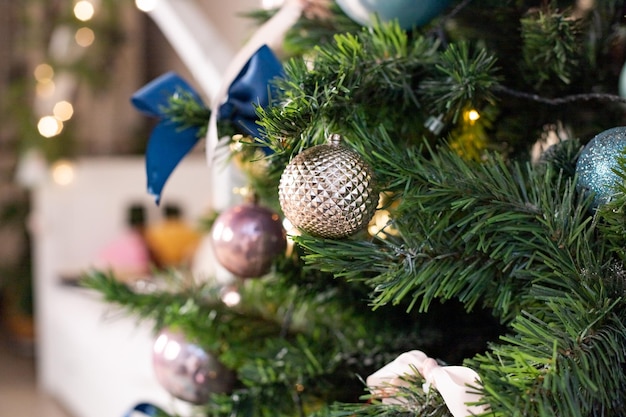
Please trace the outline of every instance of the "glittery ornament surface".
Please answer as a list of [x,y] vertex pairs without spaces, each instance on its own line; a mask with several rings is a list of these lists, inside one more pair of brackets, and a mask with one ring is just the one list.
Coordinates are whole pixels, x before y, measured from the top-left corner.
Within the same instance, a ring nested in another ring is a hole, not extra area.
[[580,191],[594,194],[593,209],[609,201],[614,192],[614,187],[619,178],[612,170],[618,168],[617,158],[626,146],[626,127],[617,127],[605,131],[597,135],[586,145],[577,162],[576,171],[578,178],[577,186]]
[[372,170],[356,152],[337,143],[332,143],[312,147],[297,155],[286,168],[281,177],[279,189],[279,199],[283,212],[293,225],[312,235],[327,238],[345,238],[365,228],[375,212],[378,201],[378,194],[375,190]]

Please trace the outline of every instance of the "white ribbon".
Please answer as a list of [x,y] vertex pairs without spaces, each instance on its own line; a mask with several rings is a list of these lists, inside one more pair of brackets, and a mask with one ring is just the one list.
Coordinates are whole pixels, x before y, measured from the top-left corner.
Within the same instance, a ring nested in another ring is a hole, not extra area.
[[226,101],[228,90],[229,87],[245,65],[252,56],[261,46],[266,45],[271,49],[275,50],[279,49],[284,39],[286,33],[299,19],[307,3],[307,0],[286,0],[277,13],[276,13],[267,21],[261,26],[257,30],[243,47],[236,55],[230,63],[222,80],[221,86],[216,95],[213,99],[211,105],[212,112],[210,117],[206,142],[206,156],[207,162],[211,167],[219,140],[217,126],[217,118],[220,105]]
[[366,382],[373,395],[382,398],[383,404],[401,404],[407,402],[397,396],[398,388],[409,385],[401,376],[413,374],[415,369],[422,375],[425,380],[423,388],[426,393],[432,385],[442,396],[446,405],[454,417],[468,417],[486,412],[489,407],[482,405],[467,405],[478,402],[483,398],[478,393],[474,393],[469,385],[476,385],[480,380],[478,374],[470,368],[459,366],[440,366],[436,361],[420,351],[414,350],[402,354],[397,358],[367,378]]

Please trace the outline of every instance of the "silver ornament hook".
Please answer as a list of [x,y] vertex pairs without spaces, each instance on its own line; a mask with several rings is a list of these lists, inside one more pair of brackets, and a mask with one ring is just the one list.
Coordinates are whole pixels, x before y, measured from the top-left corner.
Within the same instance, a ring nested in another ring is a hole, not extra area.
[[332,146],[339,146],[341,143],[342,139],[341,135],[334,133],[329,136],[327,140],[328,144]]

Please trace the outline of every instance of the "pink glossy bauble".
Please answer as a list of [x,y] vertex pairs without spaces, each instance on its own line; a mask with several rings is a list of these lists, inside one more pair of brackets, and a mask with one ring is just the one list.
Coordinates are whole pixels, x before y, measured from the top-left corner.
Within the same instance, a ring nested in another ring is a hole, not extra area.
[[259,277],[268,273],[276,256],[285,251],[286,247],[286,234],[279,216],[270,210],[255,204],[242,204],[224,211],[216,220],[212,228],[211,237],[215,255],[219,263],[226,269],[238,277],[245,278]]
[[225,393],[231,390],[235,379],[233,372],[226,368],[214,357],[197,344],[189,342],[182,333],[168,329],[164,329],[158,335],[153,346],[153,367],[157,381],[174,397],[196,404],[205,404],[213,393]]

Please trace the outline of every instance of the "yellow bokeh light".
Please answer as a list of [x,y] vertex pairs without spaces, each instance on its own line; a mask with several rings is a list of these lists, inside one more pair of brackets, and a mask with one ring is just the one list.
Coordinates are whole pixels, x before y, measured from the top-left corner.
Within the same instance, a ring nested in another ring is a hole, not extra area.
[[53,114],[58,120],[62,121],[66,121],[70,119],[73,115],[74,110],[72,104],[67,101],[60,101],[55,104],[53,108]]
[[75,175],[74,165],[69,161],[65,160],[61,160],[54,163],[51,168],[51,173],[53,181],[57,184],[65,186],[70,184],[74,181]]
[[89,1],[85,0],[79,0],[75,5],[73,10],[76,18],[81,21],[87,21],[93,18],[95,11],[93,4]]
[[141,11],[145,12],[149,12],[153,10],[156,6],[157,0],[135,0],[135,4],[137,8]]
[[76,31],[75,36],[75,40],[78,45],[82,47],[87,47],[93,44],[95,40],[95,34],[93,30],[87,27],[81,27]]
[[477,121],[480,117],[480,115],[478,111],[474,109],[473,109],[468,112],[468,119],[473,122]]
[[39,121],[37,125],[38,131],[43,137],[50,138],[59,134],[60,134],[63,128],[63,124],[60,120],[53,116],[43,116]]
[[43,83],[47,82],[51,82],[54,75],[54,69],[49,64],[43,63],[38,65],[37,65],[34,71],[34,76],[37,81]]

